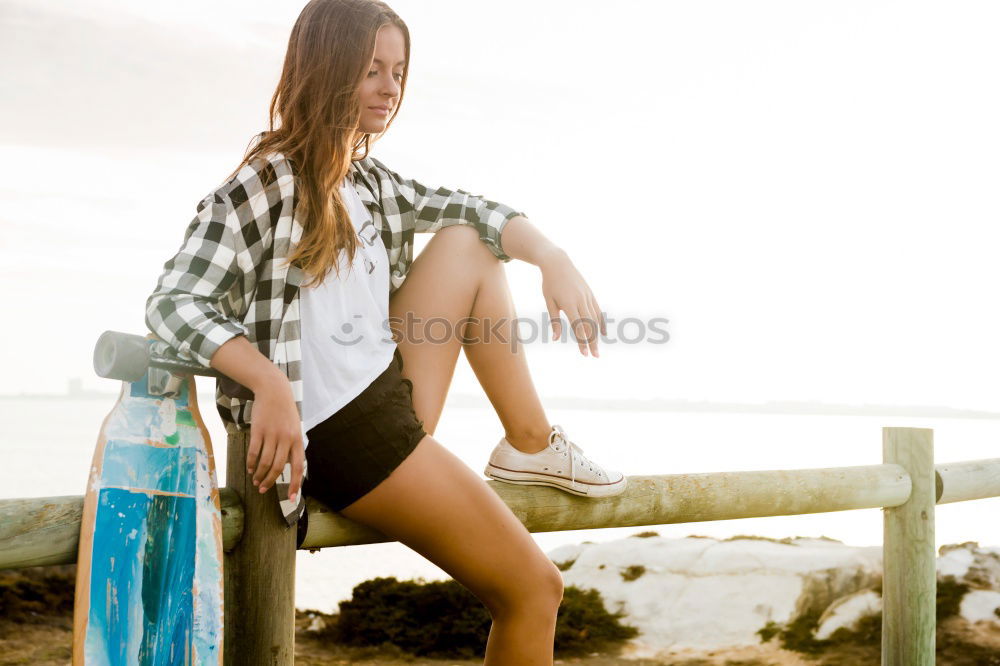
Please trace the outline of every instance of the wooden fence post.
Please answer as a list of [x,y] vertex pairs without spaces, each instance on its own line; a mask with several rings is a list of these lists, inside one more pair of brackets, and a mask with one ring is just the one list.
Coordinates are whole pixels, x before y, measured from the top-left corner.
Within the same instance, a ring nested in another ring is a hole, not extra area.
[[898,506],[884,508],[882,649],[880,662],[884,666],[933,666],[935,661],[936,603],[936,555],[934,521],[936,491],[932,429],[885,427],[883,431],[883,463],[898,464],[906,470],[911,480],[911,491],[908,501]]
[[259,493],[246,469],[246,461],[250,431],[229,431],[227,455],[227,487],[235,491],[242,500],[244,515],[242,537],[232,550],[225,553],[224,568],[224,662],[226,666],[291,666],[294,661],[294,613],[296,529],[287,526],[278,507],[275,487],[263,494]]

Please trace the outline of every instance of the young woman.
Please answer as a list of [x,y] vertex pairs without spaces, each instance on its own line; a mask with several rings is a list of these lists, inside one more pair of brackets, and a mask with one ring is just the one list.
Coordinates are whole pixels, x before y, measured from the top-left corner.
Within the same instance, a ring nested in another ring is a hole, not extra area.
[[[464,352],[506,430],[490,456],[485,475],[505,482],[546,485],[589,498],[624,492],[627,479],[588,460],[559,426],[549,424],[532,383],[522,346],[511,344],[516,316],[502,264],[516,257],[541,268],[543,292],[556,337],[561,334],[559,311],[568,314],[582,354],[597,354],[596,332],[606,333],[602,313],[588,285],[566,255],[513,208],[458,190],[434,189],[402,177],[368,154],[373,141],[384,135],[402,102],[411,45],[406,24],[379,0],[311,0],[292,29],[281,79],[271,103],[271,123],[229,178],[200,202],[180,249],[167,263],[146,308],[146,325],[183,355],[218,370],[253,391],[253,398],[229,396],[217,389],[217,407],[229,431],[251,429],[247,470],[261,493],[274,486],[283,515],[293,525],[304,510],[303,491],[356,522],[367,524],[427,557],[482,599],[493,617],[486,664],[551,664],[556,613],[562,596],[562,577],[507,506],[476,474],[433,438],[460,350]],[[413,233],[435,233],[416,260],[412,259]]]

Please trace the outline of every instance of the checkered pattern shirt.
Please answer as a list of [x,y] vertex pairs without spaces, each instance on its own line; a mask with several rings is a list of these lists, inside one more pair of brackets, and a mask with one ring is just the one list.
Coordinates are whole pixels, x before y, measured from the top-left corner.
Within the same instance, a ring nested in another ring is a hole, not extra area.
[[[297,200],[292,161],[277,152],[258,157],[200,201],[178,252],[165,263],[154,291],[146,300],[145,321],[150,330],[172,346],[180,356],[208,367],[215,351],[232,337],[243,335],[288,376],[301,420],[303,391],[301,368],[299,289],[305,275],[302,269],[284,264],[304,231],[293,207]],[[467,224],[478,230],[481,241],[503,262],[511,261],[500,245],[502,229],[511,218],[525,213],[459,189],[434,188],[402,177],[371,156],[353,162],[349,177],[372,215],[388,253],[391,293],[400,287],[412,262],[414,232],[433,232],[454,224]],[[229,433],[251,428],[253,400],[231,398],[216,385],[217,408]],[[275,483],[280,509],[288,525],[295,525],[303,510],[301,491],[294,502],[287,499],[292,469],[288,463]]]

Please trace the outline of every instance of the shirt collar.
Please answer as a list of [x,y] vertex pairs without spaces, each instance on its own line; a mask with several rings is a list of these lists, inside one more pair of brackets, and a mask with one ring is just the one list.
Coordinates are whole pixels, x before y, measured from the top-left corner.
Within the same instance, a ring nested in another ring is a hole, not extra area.
[[361,194],[363,201],[370,196],[371,200],[381,209],[381,203],[375,189],[371,184],[362,171],[362,169],[358,162],[352,160],[352,165],[348,172],[348,176],[354,185],[362,184],[367,192]]

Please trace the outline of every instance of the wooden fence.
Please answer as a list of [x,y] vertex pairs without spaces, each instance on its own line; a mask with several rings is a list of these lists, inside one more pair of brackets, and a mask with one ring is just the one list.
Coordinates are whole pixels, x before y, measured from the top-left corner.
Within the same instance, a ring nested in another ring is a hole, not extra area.
[[[486,481],[531,532],[640,526],[877,508],[884,508],[882,658],[883,666],[933,666],[935,653],[936,554],[934,524],[934,505],[1000,496],[1000,457],[934,465],[932,429],[883,427],[882,465],[691,474],[631,476],[625,494],[598,500],[582,498],[551,488]],[[274,489],[261,496],[250,484],[244,466],[249,433],[229,433],[227,478],[241,485],[221,489],[225,558],[225,664],[294,664],[294,606],[296,529],[287,527],[275,507]],[[74,563],[77,555],[83,496],[60,497],[0,500],[0,569]],[[351,521],[308,498],[309,521],[300,549],[311,549],[392,541],[385,535]]]

